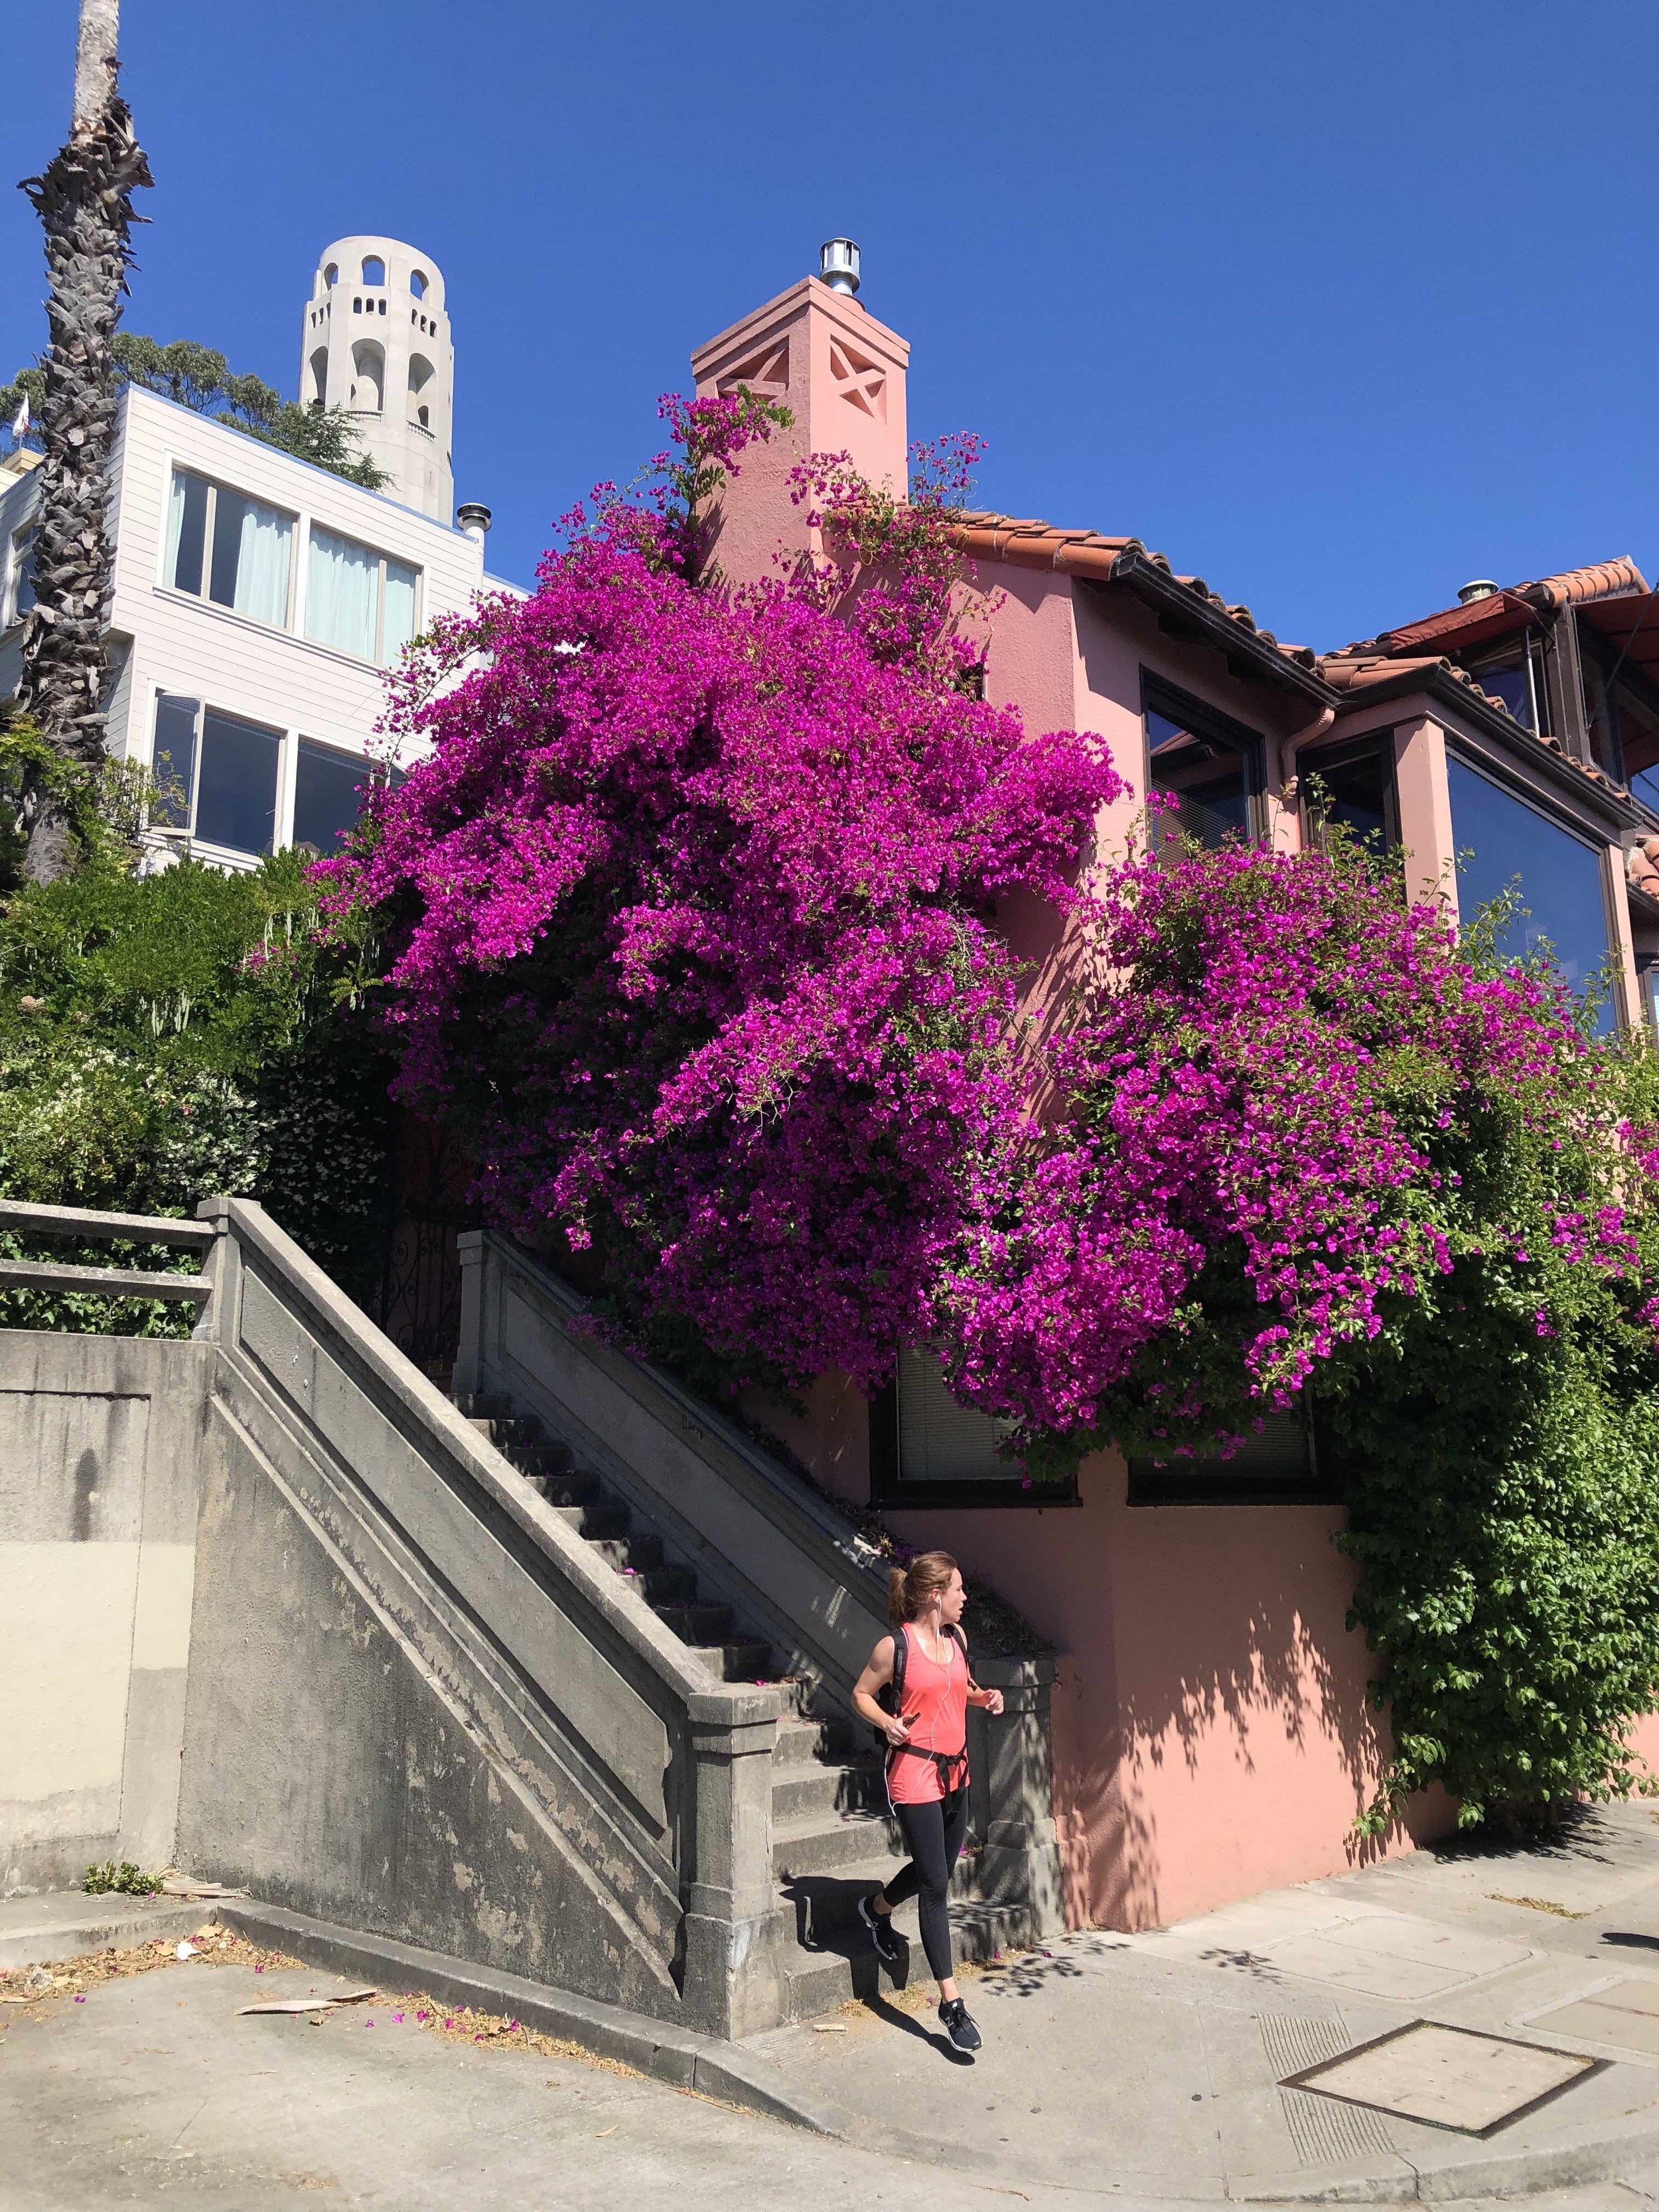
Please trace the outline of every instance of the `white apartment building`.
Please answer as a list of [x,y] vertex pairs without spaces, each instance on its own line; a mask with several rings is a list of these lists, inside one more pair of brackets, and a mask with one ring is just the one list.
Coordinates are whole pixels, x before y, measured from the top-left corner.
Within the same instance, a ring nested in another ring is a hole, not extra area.
[[[410,454],[419,479],[374,493],[154,394],[135,387],[123,396],[112,470],[109,521],[115,550],[107,744],[112,755],[149,763],[165,790],[158,842],[234,868],[293,842],[328,853],[357,814],[388,667],[436,616],[466,609],[481,591],[509,589],[483,569],[487,509],[464,507],[465,529],[420,510],[429,493],[425,453]],[[15,691],[21,672],[21,617],[31,601],[30,547],[40,488],[36,471],[0,474],[0,697]],[[432,262],[389,239],[343,240],[380,275],[418,268],[442,295]],[[396,437],[375,441],[384,466],[405,448]],[[380,397],[402,409],[404,395],[381,385]],[[400,298],[377,327],[408,312]],[[362,386],[351,395],[355,414],[371,394]],[[377,288],[359,283],[351,297],[377,297]],[[340,246],[319,267],[340,265]]]

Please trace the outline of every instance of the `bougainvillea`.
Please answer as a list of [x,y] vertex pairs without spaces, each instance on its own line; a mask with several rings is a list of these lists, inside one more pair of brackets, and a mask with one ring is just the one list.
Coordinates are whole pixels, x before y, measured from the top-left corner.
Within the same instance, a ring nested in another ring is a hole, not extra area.
[[[1091,854],[1094,818],[1124,787],[1099,744],[1070,732],[1035,734],[975,696],[980,657],[948,532],[970,447],[936,448],[911,501],[870,494],[840,457],[814,457],[793,483],[823,556],[770,584],[733,592],[706,560],[708,500],[779,412],[743,392],[666,408],[679,444],[644,500],[605,492],[541,570],[537,594],[443,624],[398,684],[390,724],[431,748],[332,871],[334,911],[374,934],[404,1096],[465,1131],[494,1218],[580,1268],[623,1332],[707,1379],[798,1384],[833,1366],[873,1387],[908,1344],[937,1345],[957,1397],[1015,1422],[1018,1449],[1038,1483],[1110,1441],[1157,1457],[1226,1454],[1271,1413],[1308,1412],[1346,1486],[1357,1620],[1371,1641],[1398,1752],[1371,1817],[1437,1777],[1480,1811],[1630,1786],[1627,1723],[1659,1703],[1659,1559],[1655,1066],[1640,1044],[1594,1042],[1548,970],[1505,967],[1340,836],[1304,854],[1171,845],[1102,864]],[[995,902],[1018,885],[1047,901],[1067,943],[1067,999],[1026,1027]]]
[[[592,1251],[608,1291],[635,1333],[659,1345],[690,1330],[743,1374],[798,1383],[831,1364],[872,1383],[890,1368],[895,1346],[926,1334],[942,1256],[960,1231],[963,1158],[1018,1112],[1005,1060],[1012,976],[988,917],[997,895],[1018,884],[1063,900],[1097,809],[1121,788],[1099,745],[1067,732],[1043,735],[873,646],[805,592],[699,590],[685,574],[686,510],[607,501],[542,569],[536,595],[446,626],[404,690],[398,714],[433,750],[377,815],[361,856],[339,868],[337,893],[380,915],[392,955],[386,977],[405,1096],[457,1117],[475,1146],[483,1194],[503,1223],[567,1251]],[[724,410],[689,426],[726,467],[751,422]]]
[[1632,1161],[1602,1075],[1608,1057],[1583,1038],[1574,1006],[1548,975],[1484,967],[1468,956],[1437,905],[1407,905],[1393,872],[1340,842],[1335,851],[1285,854],[1241,845],[1128,858],[1103,874],[1088,911],[1102,988],[1074,995],[1067,1030],[1049,1057],[1060,1103],[1015,1145],[975,1164],[974,1232],[946,1293],[957,1389],[987,1409],[1073,1439],[1110,1427],[1174,1450],[1226,1438],[1227,1425],[1287,1405],[1339,1345],[1376,1337],[1387,1305],[1449,1269],[1464,1237],[1521,1244],[1522,1230],[1480,1220],[1480,1146],[1506,1122],[1544,1148],[1553,1213],[1538,1234],[1562,1260],[1639,1280],[1638,1254],[1618,1190]]

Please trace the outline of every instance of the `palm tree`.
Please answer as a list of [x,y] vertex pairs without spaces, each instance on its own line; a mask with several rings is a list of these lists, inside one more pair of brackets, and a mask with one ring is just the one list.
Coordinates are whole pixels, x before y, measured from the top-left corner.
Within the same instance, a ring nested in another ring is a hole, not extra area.
[[[133,190],[153,182],[118,85],[118,0],[81,0],[71,134],[45,172],[22,184],[41,220],[47,250],[49,338],[40,428],[44,449],[34,547],[35,605],[27,618],[17,705],[71,772],[94,770],[103,759],[105,647],[113,565],[105,509],[118,398],[111,349],[129,264]],[[26,877],[43,882],[64,873],[73,860],[71,816],[63,775],[38,763],[25,784]]]

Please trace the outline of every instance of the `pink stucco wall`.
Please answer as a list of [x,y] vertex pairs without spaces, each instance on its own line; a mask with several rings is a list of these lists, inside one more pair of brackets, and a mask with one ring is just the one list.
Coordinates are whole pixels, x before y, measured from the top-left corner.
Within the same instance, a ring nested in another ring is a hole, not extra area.
[[[1413,1847],[1405,1829],[1376,1844],[1354,1833],[1389,1750],[1386,1719],[1366,1704],[1370,1661],[1362,1637],[1345,1626],[1352,1571],[1330,1541],[1340,1510],[1317,1506],[1129,1507],[1122,1461],[1102,1453],[1084,1464],[1079,1506],[888,1512],[894,1534],[915,1547],[942,1547],[1022,1613],[1060,1655],[1053,1701],[1055,1809],[1069,1923],[1135,1929],[1161,1924],[1261,1889],[1319,1876]],[[844,1377],[824,1376],[810,1395],[804,1419],[758,1403],[752,1407],[827,1487],[861,1503],[868,1495],[867,1417],[864,1401]],[[1422,1800],[1408,1825],[1419,1838],[1448,1827],[1452,1812],[1443,1800]]]

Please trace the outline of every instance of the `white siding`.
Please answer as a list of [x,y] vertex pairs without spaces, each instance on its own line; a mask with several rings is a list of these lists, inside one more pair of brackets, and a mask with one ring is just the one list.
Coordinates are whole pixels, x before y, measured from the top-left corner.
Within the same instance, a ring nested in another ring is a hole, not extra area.
[[[385,703],[385,670],[300,635],[308,526],[313,522],[419,570],[416,621],[423,629],[435,616],[465,610],[485,586],[481,545],[458,530],[144,391],[130,389],[124,397],[112,470],[111,516],[116,548],[111,654],[119,671],[110,702],[108,745],[114,755],[150,761],[156,695],[177,692],[283,734],[276,839],[290,837],[298,741],[302,736],[361,756],[368,751]],[[176,465],[295,515],[290,627],[281,630],[169,586],[163,575],[171,478]],[[0,490],[0,583],[12,533],[33,507],[39,487],[27,477]],[[20,629],[0,631],[0,696],[15,689],[20,670]],[[246,858],[199,847],[204,856],[247,866]]]

